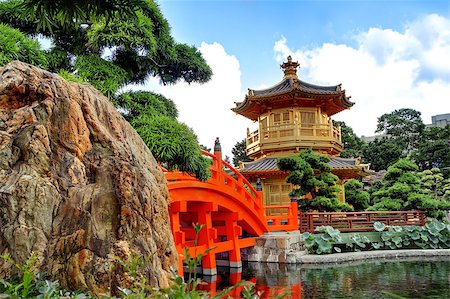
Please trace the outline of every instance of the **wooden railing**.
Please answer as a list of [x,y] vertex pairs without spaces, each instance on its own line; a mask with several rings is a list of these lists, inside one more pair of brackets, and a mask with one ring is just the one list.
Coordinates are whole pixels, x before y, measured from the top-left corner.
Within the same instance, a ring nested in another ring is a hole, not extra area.
[[425,214],[421,211],[398,211],[380,212],[375,212],[299,212],[299,228],[301,232],[309,232],[314,233],[315,228],[319,226],[331,226],[343,232],[364,231],[374,231],[373,224],[376,222],[381,222],[387,225],[395,225],[399,226],[414,225],[425,225]]

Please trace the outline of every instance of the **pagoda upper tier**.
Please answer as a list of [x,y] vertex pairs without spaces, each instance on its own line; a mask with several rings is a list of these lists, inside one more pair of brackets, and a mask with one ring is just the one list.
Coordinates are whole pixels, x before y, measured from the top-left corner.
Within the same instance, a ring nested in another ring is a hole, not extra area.
[[297,73],[298,62],[293,62],[289,55],[288,60],[280,66],[284,71],[284,76],[282,81],[269,88],[260,90],[248,89],[248,92],[243,102],[236,103],[236,107],[231,110],[246,117],[254,121],[258,120],[259,116],[271,110],[288,107],[320,107],[322,112],[330,116],[352,107],[354,103],[350,102],[350,97],[345,96],[345,90],[341,90],[341,85],[329,86],[321,86],[308,83],[303,81],[298,78]]

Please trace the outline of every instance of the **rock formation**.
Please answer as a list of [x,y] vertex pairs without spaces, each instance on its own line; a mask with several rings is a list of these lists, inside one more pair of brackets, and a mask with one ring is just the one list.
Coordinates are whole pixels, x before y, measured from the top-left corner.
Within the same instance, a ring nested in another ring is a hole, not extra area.
[[[169,268],[176,267],[176,253],[169,225],[168,206],[168,192],[164,175],[151,153],[134,130],[116,110],[109,100],[88,84],[71,83],[50,72],[16,61],[0,69],[0,254],[9,254],[16,262],[23,263],[33,253],[38,257],[37,268],[59,282],[63,287],[85,290],[98,294],[126,283],[120,267],[114,267],[116,257],[126,260],[132,252],[149,260],[149,265],[146,269],[147,278],[153,286],[164,287],[168,286]],[[0,267],[0,277],[7,275],[11,268],[5,262]]]

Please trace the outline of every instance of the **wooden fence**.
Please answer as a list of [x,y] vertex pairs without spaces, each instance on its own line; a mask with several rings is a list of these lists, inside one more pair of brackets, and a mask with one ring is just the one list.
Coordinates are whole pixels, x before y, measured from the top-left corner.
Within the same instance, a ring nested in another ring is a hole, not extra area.
[[314,229],[320,226],[331,226],[343,232],[351,232],[358,231],[362,232],[369,231],[374,231],[373,226],[374,222],[381,222],[387,225],[395,225],[399,226],[414,225],[425,225],[425,214],[421,211],[398,211],[378,212],[299,212],[299,228],[301,232],[309,232],[314,233]]

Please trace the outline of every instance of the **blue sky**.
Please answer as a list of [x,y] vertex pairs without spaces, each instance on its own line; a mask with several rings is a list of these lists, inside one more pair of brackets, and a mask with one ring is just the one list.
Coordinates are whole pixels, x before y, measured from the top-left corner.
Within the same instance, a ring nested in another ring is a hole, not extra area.
[[[233,102],[242,101],[247,88],[263,88],[277,83],[283,77],[279,65],[289,54],[301,63],[299,75],[302,80],[317,84],[342,84],[355,103],[354,108],[335,117],[348,123],[360,135],[372,135],[375,129],[377,116],[395,109],[410,107],[422,111],[425,123],[429,123],[432,115],[450,112],[450,1],[194,1],[168,0],[159,2],[162,11],[172,27],[172,34],[177,41],[197,46],[212,67],[215,75],[211,81],[204,85],[187,85],[182,83],[167,87],[159,87],[154,79],[147,86],[174,99],[180,111],[180,119],[193,127],[203,145],[212,143],[215,135],[225,138],[225,147],[228,154],[233,144],[245,136],[246,127],[255,126],[240,116],[232,114],[228,109],[234,106]],[[216,111],[224,111],[220,116]]]
[[342,43],[355,46],[354,36],[373,27],[401,30],[406,23],[424,15],[435,13],[448,17],[450,13],[450,1],[403,1],[399,0],[387,1],[245,1],[200,1],[164,0],[159,2],[162,10],[171,25],[173,34],[177,41],[200,46],[201,42],[218,42],[223,45],[228,53],[237,57],[241,66],[243,86],[253,87],[268,79],[267,84],[271,84],[270,79],[277,80],[279,76],[277,63],[273,63],[273,44],[283,36],[299,49],[306,49],[319,46],[325,42]]

